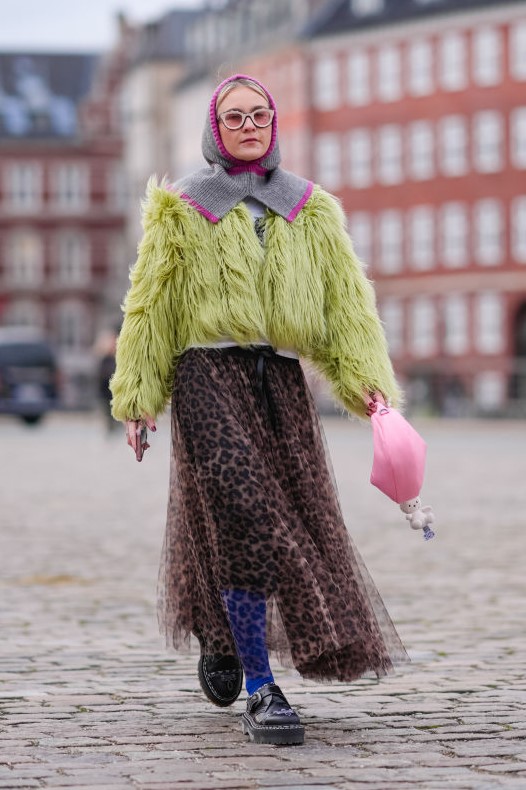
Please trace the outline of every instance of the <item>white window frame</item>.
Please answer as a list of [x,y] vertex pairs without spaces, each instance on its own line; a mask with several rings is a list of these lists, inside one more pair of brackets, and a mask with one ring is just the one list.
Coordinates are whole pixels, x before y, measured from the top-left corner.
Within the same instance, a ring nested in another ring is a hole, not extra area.
[[400,357],[404,352],[405,347],[404,336],[404,306],[402,301],[395,297],[387,297],[380,303],[380,316],[383,323],[389,349],[390,356],[394,358]]
[[122,161],[115,161],[108,166],[106,172],[106,201],[109,209],[118,212],[122,212],[126,210],[128,202],[128,186],[127,175]]
[[378,128],[376,136],[377,162],[377,176],[378,182],[384,185],[394,185],[403,182],[403,153],[402,130],[400,126],[395,124],[387,124]]
[[379,247],[378,254],[378,268],[382,273],[390,275],[399,273],[403,267],[403,261],[404,231],[402,213],[396,209],[388,209],[379,213],[377,218]]
[[520,169],[526,169],[526,106],[521,106],[515,108],[511,113],[510,119],[511,141],[511,147],[510,158],[515,168]]
[[465,295],[458,293],[452,293],[444,297],[443,304],[444,340],[444,350],[448,355],[455,356],[459,356],[468,352],[469,348],[469,307],[467,299]]
[[474,337],[476,349],[480,353],[493,355],[503,353],[505,342],[505,334],[504,329],[505,313],[502,295],[494,291],[488,291],[477,294],[475,301]]
[[55,307],[56,335],[57,343],[63,350],[76,351],[86,348],[89,343],[89,318],[88,309],[85,303],[78,299],[67,299],[59,302]]
[[505,235],[504,212],[501,202],[492,198],[488,198],[476,202],[473,206],[473,244],[475,261],[482,266],[494,266],[500,264],[505,256],[504,243]]
[[347,138],[348,144],[348,176],[349,184],[355,188],[365,188],[370,186],[373,182],[373,144],[371,132],[368,128],[357,128],[350,131]]
[[469,247],[469,218],[466,204],[456,201],[452,201],[442,205],[440,212],[440,257],[445,267],[450,268],[462,268],[468,264],[470,252]]
[[324,55],[316,60],[314,66],[314,104],[317,109],[323,111],[328,111],[338,108],[341,102],[340,83],[340,66],[338,58],[333,55]]
[[486,370],[475,375],[473,383],[473,390],[474,400],[476,404],[482,411],[489,412],[501,409],[505,402],[506,398],[506,376],[500,371],[494,371]]
[[419,296],[414,298],[410,305],[410,346],[413,357],[426,358],[433,356],[437,351],[437,311],[435,302],[430,296]]
[[371,59],[367,50],[363,49],[358,49],[349,54],[347,60],[347,98],[350,105],[355,106],[365,106],[369,104],[371,100]]
[[44,247],[41,235],[33,228],[25,228],[21,227],[13,230],[9,236],[5,248],[5,259],[6,280],[11,286],[26,288],[39,288],[44,282]]
[[358,211],[350,214],[349,219],[349,232],[356,253],[359,259],[366,265],[370,265],[373,255],[373,221],[371,216],[368,212]]
[[90,282],[91,277],[90,266],[90,259],[91,255],[89,237],[81,230],[70,229],[59,232],[55,239],[55,251],[56,257],[55,272],[55,282],[59,285],[65,287],[86,287]]
[[315,143],[315,154],[317,181],[328,189],[338,190],[342,183],[342,160],[341,143],[340,136],[336,133],[328,132],[317,135]]
[[433,67],[434,63],[433,52],[433,45],[429,39],[420,38],[409,42],[407,52],[407,85],[409,94],[416,97],[425,96],[432,94],[434,89],[434,80]]
[[64,161],[54,165],[51,176],[53,203],[55,208],[68,213],[74,213],[85,211],[89,207],[90,177],[89,166],[84,162]]
[[503,169],[504,163],[504,122],[501,112],[494,110],[486,110],[475,113],[472,120],[473,158],[474,169],[482,173],[495,173]]
[[376,95],[381,102],[393,102],[399,100],[402,95],[402,67],[400,46],[397,44],[386,44],[379,47],[377,51],[376,64],[377,69],[376,78]]
[[442,89],[451,92],[464,90],[467,86],[467,40],[465,34],[457,31],[450,31],[442,36],[439,43],[439,82]]
[[408,233],[408,249],[411,268],[417,271],[427,271],[431,269],[435,266],[435,215],[434,208],[429,205],[417,205],[410,210],[407,217]]
[[472,66],[473,80],[476,85],[483,87],[498,85],[502,80],[502,69],[503,65],[502,56],[503,49],[501,31],[496,27],[488,25],[477,27],[473,32],[472,41]]
[[515,261],[522,263],[526,263],[526,195],[521,195],[514,198],[511,205],[511,239],[512,255]]
[[431,179],[435,173],[435,137],[433,125],[429,121],[423,120],[418,120],[409,124],[407,132],[407,156],[406,156],[408,176],[417,181],[422,181]]
[[3,317],[6,326],[28,327],[40,329],[44,328],[45,322],[44,309],[42,304],[38,301],[26,298],[16,298],[7,304]]
[[4,171],[5,193],[4,199],[7,209],[12,212],[25,214],[37,211],[41,208],[43,199],[43,169],[40,163],[32,161],[18,161],[7,164]]
[[450,115],[442,118],[439,123],[440,159],[440,167],[441,171],[445,176],[452,177],[456,177],[464,175],[468,172],[468,142],[467,119],[461,115]]
[[509,67],[512,78],[518,81],[526,81],[526,18],[518,21],[510,28],[510,45],[509,49],[510,61]]

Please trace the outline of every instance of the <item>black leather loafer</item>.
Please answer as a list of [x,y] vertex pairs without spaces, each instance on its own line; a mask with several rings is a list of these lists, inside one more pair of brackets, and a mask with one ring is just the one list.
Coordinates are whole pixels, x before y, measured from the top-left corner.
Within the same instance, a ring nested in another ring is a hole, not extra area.
[[299,745],[304,743],[304,729],[296,712],[292,709],[280,688],[274,682],[264,685],[247,699],[247,709],[242,718],[242,730],[254,743]]
[[242,690],[243,682],[243,672],[241,664],[237,656],[227,656],[220,654],[210,655],[202,654],[198,663],[198,675],[201,687],[207,698],[214,704],[221,707],[226,707],[234,703]]

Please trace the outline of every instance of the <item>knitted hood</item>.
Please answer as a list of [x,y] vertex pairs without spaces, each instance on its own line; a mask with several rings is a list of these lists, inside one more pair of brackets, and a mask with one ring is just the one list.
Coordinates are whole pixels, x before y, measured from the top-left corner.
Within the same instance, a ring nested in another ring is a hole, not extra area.
[[[211,222],[216,223],[238,204],[248,197],[258,200],[269,209],[290,222],[294,220],[312,194],[313,183],[280,168],[280,156],[277,135],[277,115],[275,102],[266,88],[254,78],[237,73],[223,81],[216,89],[211,99],[202,139],[202,151],[208,166],[178,181],[174,186],[183,198]],[[216,113],[217,97],[226,84],[241,78],[250,79],[265,91],[274,114],[270,145],[263,157],[248,162],[234,158],[226,149],[221,139]]]

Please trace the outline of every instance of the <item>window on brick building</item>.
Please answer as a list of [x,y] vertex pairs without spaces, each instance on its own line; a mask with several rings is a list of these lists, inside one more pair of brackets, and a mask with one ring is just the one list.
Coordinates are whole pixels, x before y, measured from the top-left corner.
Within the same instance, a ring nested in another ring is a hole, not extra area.
[[504,253],[504,220],[502,206],[498,200],[492,199],[486,199],[476,202],[473,209],[474,215],[473,219],[474,239],[474,257],[478,264],[485,266],[491,266],[499,264],[502,260]]
[[8,304],[3,314],[3,321],[6,326],[19,327],[27,327],[43,329],[45,324],[44,311],[42,306],[39,302],[28,299],[16,299]]
[[432,123],[423,120],[411,123],[408,128],[407,144],[408,148],[407,153],[407,165],[408,175],[415,180],[426,180],[432,178],[435,172],[434,155],[434,133]]
[[394,45],[385,45],[378,50],[377,55],[377,95],[380,100],[384,102],[389,102],[398,100],[401,96],[401,56],[399,47]]
[[506,397],[506,380],[504,375],[498,371],[485,371],[474,376],[473,392],[475,402],[480,409],[488,412],[500,409],[504,404]]
[[41,207],[43,192],[42,167],[39,163],[29,162],[18,162],[7,165],[4,174],[5,181],[4,186],[6,206],[11,211],[23,213],[29,213],[37,210]]
[[513,110],[511,114],[511,161],[516,168],[522,169],[526,169],[526,107],[518,107]]
[[369,265],[372,260],[372,222],[370,214],[366,212],[353,212],[349,218],[349,232],[357,255],[365,264]]
[[504,140],[504,128],[502,115],[499,111],[488,110],[476,113],[473,118],[473,160],[474,166],[477,171],[485,173],[498,172],[503,168],[504,160],[503,144]]
[[473,34],[472,65],[474,83],[480,86],[490,86],[500,84],[502,77],[502,38],[501,33],[496,27],[485,26],[475,30]]
[[115,162],[106,170],[106,186],[107,204],[109,208],[115,211],[123,211],[127,208],[128,192],[128,184],[125,170],[121,162]]
[[5,256],[6,279],[12,286],[33,288],[41,286],[44,279],[44,253],[42,239],[39,233],[32,229],[21,228],[12,232],[4,248]]
[[66,300],[57,304],[55,313],[56,327],[56,337],[58,345],[65,350],[76,350],[84,348],[89,344],[89,318],[87,309],[85,304],[78,300]]
[[501,294],[494,292],[483,292],[478,295],[475,301],[475,325],[474,337],[476,348],[480,353],[489,354],[496,354],[501,353],[504,347],[504,308]]
[[394,274],[401,271],[403,263],[403,223],[401,213],[397,210],[387,210],[380,213],[378,219],[379,255],[378,256],[379,270],[385,274]]
[[423,205],[419,205],[410,210],[408,217],[409,255],[411,265],[414,270],[428,270],[433,268],[435,260],[435,235],[434,230],[435,226],[434,211],[431,206]]
[[510,72],[512,77],[517,80],[522,81],[526,80],[526,20],[521,20],[510,28]]
[[444,35],[440,41],[439,48],[439,81],[442,88],[447,91],[454,91],[463,90],[467,85],[466,50],[466,40],[463,34],[455,32],[451,32]]
[[60,163],[55,166],[52,173],[52,183],[53,201],[56,207],[64,211],[70,212],[81,211],[85,210],[89,204],[89,171],[86,163]]
[[391,185],[400,183],[403,179],[402,154],[402,134],[400,125],[389,124],[379,128],[377,134],[377,169],[378,181],[385,185]]
[[447,354],[454,355],[460,355],[467,352],[469,343],[469,317],[468,304],[465,296],[460,294],[451,294],[445,297],[443,304],[444,334],[444,350]]
[[341,104],[339,78],[339,64],[336,57],[328,56],[319,58],[315,63],[314,68],[314,104],[320,110],[331,110],[336,108]]
[[512,202],[511,211],[511,241],[513,258],[518,262],[522,263],[526,263],[526,195],[516,197]]
[[380,306],[380,316],[384,326],[390,354],[394,358],[400,356],[404,350],[404,318],[403,305],[401,301],[393,297],[384,299]]
[[80,231],[63,231],[58,236],[56,242],[56,260],[54,269],[56,281],[62,286],[81,287],[87,285],[90,279],[90,250],[88,238]]
[[467,209],[465,205],[458,202],[450,202],[442,205],[440,223],[440,237],[441,257],[444,265],[449,268],[458,268],[468,264],[468,250],[469,228]]
[[361,188],[368,187],[372,183],[373,151],[371,135],[369,129],[355,129],[348,135],[349,173],[349,181],[350,185],[356,188]]
[[468,171],[468,161],[467,150],[468,140],[466,119],[459,115],[445,116],[440,122],[440,148],[439,153],[441,170],[444,175],[453,177],[463,175]]
[[433,48],[431,42],[424,39],[414,41],[409,44],[407,55],[407,83],[409,93],[414,96],[423,96],[431,94],[434,88],[433,69]]
[[347,97],[350,104],[356,106],[363,106],[369,104],[371,97],[371,90],[370,59],[368,53],[364,50],[358,50],[349,54],[347,62]]
[[340,139],[338,135],[333,133],[318,134],[315,145],[315,154],[317,181],[328,189],[338,189],[341,185],[341,152]]
[[422,296],[414,299],[410,308],[410,347],[414,356],[419,357],[426,357],[431,356],[436,352],[437,332],[436,308],[433,300],[430,297]]

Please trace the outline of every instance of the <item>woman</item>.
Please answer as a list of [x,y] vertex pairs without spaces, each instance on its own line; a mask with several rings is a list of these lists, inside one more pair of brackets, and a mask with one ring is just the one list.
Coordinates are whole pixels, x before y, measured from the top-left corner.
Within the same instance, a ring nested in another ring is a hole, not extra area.
[[155,431],[155,417],[172,397],[172,460],[167,526],[161,566],[160,615],[167,638],[176,648],[193,633],[202,647],[197,671],[205,695],[218,706],[232,705],[240,693],[244,671],[248,698],[241,726],[253,741],[265,743],[303,743],[304,727],[273,678],[267,650],[292,663],[304,678],[350,681],[369,671],[382,676],[407,657],[377,592],[347,534],[325,457],[318,419],[297,356],[308,358],[325,374],[345,408],[359,415],[371,414],[375,402],[399,398],[371,288],[352,249],[337,201],[317,186],[279,168],[276,107],[270,94],[258,81],[237,74],[221,83],[212,97],[203,137],[203,152],[209,166],[171,187],[151,182],[144,210],[144,232],[125,305],[125,316],[117,351],[117,370],[112,382],[114,418],[125,421],[129,444],[135,449],[141,423]]

